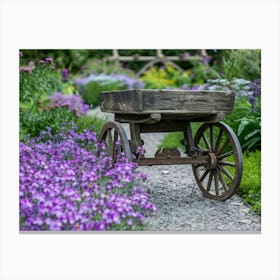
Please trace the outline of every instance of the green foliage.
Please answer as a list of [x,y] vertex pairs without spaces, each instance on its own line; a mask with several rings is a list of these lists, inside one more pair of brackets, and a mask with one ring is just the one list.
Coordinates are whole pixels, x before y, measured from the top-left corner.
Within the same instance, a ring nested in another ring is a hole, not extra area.
[[206,80],[219,78],[220,76],[215,70],[211,68],[207,65],[203,63],[194,61],[190,69],[183,72],[177,70],[168,64],[164,67],[156,68],[158,67],[151,67],[148,71],[144,73],[140,79],[145,83],[147,88],[154,89],[176,88],[180,88],[185,85],[191,87],[195,85],[200,85],[206,82]]
[[52,70],[49,64],[40,64],[32,70],[32,73],[24,72],[20,72],[20,103],[24,103],[25,105],[29,105],[30,109],[35,107],[39,100],[40,99],[46,99],[48,95],[51,95],[55,91],[61,88],[61,80],[60,82],[61,77],[56,71]]
[[[166,135],[158,146],[158,148],[170,147],[180,149],[181,151],[185,151],[185,148],[181,142],[182,141],[184,137],[183,132],[171,132]],[[198,129],[202,124],[201,122],[192,122],[191,125],[192,131],[193,137]]]
[[90,59],[92,60],[88,60],[86,64],[84,65],[82,70],[83,76],[87,76],[93,73],[112,74],[125,74],[132,77],[136,75],[135,74],[134,71],[128,69],[123,68],[122,64],[120,62],[116,61],[110,61],[98,59]]
[[[49,101],[48,97],[52,95],[56,91],[62,91],[67,94],[73,93],[77,92],[72,83],[72,81],[62,83],[61,78],[61,71],[57,70],[53,70],[53,64],[47,63],[34,65],[34,66],[31,72],[24,72],[20,71],[20,94],[19,98],[20,104],[20,113],[19,111],[20,119],[20,140],[25,141],[27,134],[30,137],[35,137],[39,135],[41,130],[45,130],[49,127],[54,133],[61,130],[62,124],[71,122],[80,125],[81,129],[85,129],[89,126],[93,126],[95,130],[99,130],[103,123],[103,121],[93,116],[83,116],[78,118],[73,111],[69,111],[66,107],[50,108],[49,106]],[[19,64],[23,64],[21,60]]]
[[241,99],[236,102],[232,114],[226,116],[225,121],[234,131],[238,137],[241,146],[244,151],[248,150],[252,151],[261,149],[261,115],[259,110],[255,112],[251,112],[251,105],[245,99]]
[[54,133],[60,130],[63,123],[71,122],[77,119],[76,115],[72,112],[68,111],[65,107],[60,107],[54,108],[48,110],[44,109],[39,110],[30,112],[21,112],[20,117],[20,141],[24,141],[27,134],[31,137],[35,137],[39,135],[41,130],[46,130],[49,126]]
[[123,84],[114,81],[110,82],[95,81],[91,81],[84,85],[82,92],[81,90],[81,95],[85,102],[85,103],[94,107],[98,106],[100,101],[100,92],[105,91],[109,91],[125,89],[126,88]]
[[184,147],[183,146],[181,143],[181,141],[184,137],[183,132],[171,132],[166,135],[158,146],[158,148],[167,148],[165,147],[176,148],[182,150],[183,150]]
[[82,132],[83,130],[88,129],[94,131],[96,131],[98,136],[103,126],[106,122],[106,120],[99,118],[93,115],[82,115],[82,116],[76,119],[75,124],[76,124],[78,128],[77,130],[78,132]]
[[240,122],[238,129],[237,135],[242,142],[242,149],[244,150],[248,149],[249,150],[260,150],[261,148],[261,120],[260,115],[256,113],[252,113],[252,115],[249,115],[242,118],[238,120],[235,121]]
[[224,50],[222,53],[222,62],[219,66],[220,70],[223,74],[224,78],[230,81],[234,78],[240,78],[252,81],[256,79],[260,78],[261,72],[261,51],[252,49],[245,49],[243,50]]
[[[176,86],[176,80],[172,78],[174,77],[172,76],[176,76],[178,80],[179,75],[174,72],[168,71],[168,68],[171,69],[171,67],[165,68],[160,68],[152,67],[147,71],[146,71],[140,79],[141,79],[141,81],[145,83],[146,87],[147,88],[152,89],[156,89],[175,88]],[[186,75],[185,73],[184,78],[188,81],[190,80],[187,74]],[[181,73],[178,71],[177,71],[177,72]]]
[[252,206],[252,208],[256,213],[261,214],[261,152],[256,150],[255,152],[243,153],[243,162],[244,164],[243,175],[239,190],[239,192],[242,196],[245,201]]

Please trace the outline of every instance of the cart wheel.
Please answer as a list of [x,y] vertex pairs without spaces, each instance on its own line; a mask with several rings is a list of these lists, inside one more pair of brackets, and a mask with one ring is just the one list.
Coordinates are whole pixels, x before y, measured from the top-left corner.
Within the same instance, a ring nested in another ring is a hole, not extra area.
[[103,127],[100,133],[99,140],[100,142],[104,141],[106,146],[106,150],[105,150],[108,155],[112,157],[113,162],[116,162],[118,155],[122,152],[123,152],[126,158],[130,161],[131,161],[131,155],[130,148],[126,133],[122,126],[121,127],[120,123],[114,122],[107,122]]
[[221,122],[216,123],[205,123],[199,128],[195,136],[194,141],[195,146],[199,149],[202,154],[209,155],[209,164],[194,164],[192,165],[195,178],[199,187],[204,195],[209,198],[221,201],[228,199],[234,194],[239,186],[242,176],[243,167],[242,152],[238,139],[232,129],[227,125]]

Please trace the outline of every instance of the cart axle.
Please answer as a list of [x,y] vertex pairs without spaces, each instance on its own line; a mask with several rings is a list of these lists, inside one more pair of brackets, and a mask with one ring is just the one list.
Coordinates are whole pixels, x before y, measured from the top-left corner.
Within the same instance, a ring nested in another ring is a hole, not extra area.
[[209,156],[200,156],[202,157],[194,158],[189,157],[169,158],[140,158],[138,164],[140,166],[162,165],[166,165],[183,164],[209,164]]

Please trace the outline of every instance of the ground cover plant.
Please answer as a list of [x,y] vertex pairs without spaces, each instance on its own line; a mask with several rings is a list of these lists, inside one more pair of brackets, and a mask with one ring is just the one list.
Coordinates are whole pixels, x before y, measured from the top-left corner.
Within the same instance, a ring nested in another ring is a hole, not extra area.
[[75,126],[68,124],[59,133],[53,134],[50,128],[46,131],[42,131],[39,136],[31,139],[25,143],[20,142],[20,230],[142,230],[143,228],[143,218],[155,212],[155,205],[149,202],[146,191],[137,183],[146,176],[135,171],[137,165],[120,155],[116,164],[112,164],[112,159],[104,153],[105,146],[97,143],[96,133],[88,130],[78,133]]

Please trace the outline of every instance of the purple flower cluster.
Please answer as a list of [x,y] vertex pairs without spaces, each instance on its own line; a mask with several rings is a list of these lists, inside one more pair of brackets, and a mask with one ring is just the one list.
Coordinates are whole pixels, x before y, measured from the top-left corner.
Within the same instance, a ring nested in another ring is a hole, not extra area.
[[19,57],[23,57],[23,54],[20,50],[19,53]]
[[179,89],[186,90],[198,90],[202,87],[199,85],[194,85],[191,89],[188,84],[184,84],[184,85],[179,88]]
[[[113,166],[111,158],[106,156],[104,152],[104,146],[97,143],[96,134],[86,130],[82,133],[77,133],[75,127],[58,134],[52,135],[50,130],[42,132],[40,136],[32,139],[27,143],[20,142],[20,230],[113,230],[119,227],[128,230],[133,230],[136,225],[141,225],[145,216],[152,214],[155,210],[155,205],[149,202],[147,195],[144,189],[135,185],[143,174],[139,175],[135,170],[136,164],[128,161],[122,155]],[[96,156],[97,148],[100,155]]]
[[139,89],[144,88],[144,83],[141,81],[137,79],[134,79],[124,74],[114,74],[113,77],[114,77],[118,80],[122,82],[128,89]]
[[261,79],[256,79],[256,80],[252,82],[249,86],[249,90],[251,93],[251,95],[249,97],[249,102],[252,106],[252,111],[255,111],[256,103],[258,97],[261,97]]
[[77,116],[80,117],[80,116],[85,114],[88,112],[89,106],[86,104],[84,104],[84,100],[78,95],[75,95],[75,94],[67,96],[60,92],[56,92],[51,96],[48,98],[51,100],[50,105],[51,108],[54,108],[64,106],[68,107],[69,112],[70,111],[74,111]]
[[49,63],[53,65],[54,63],[54,59],[50,57],[46,57],[45,59],[42,59],[38,62],[41,64]]
[[67,68],[64,68],[62,72],[62,82],[66,82],[67,81],[69,76],[69,72]]
[[109,74],[92,74],[91,75],[87,77],[83,77],[79,79],[76,79],[75,82],[79,88],[80,87],[83,86],[92,81],[96,82],[100,82],[101,84],[112,83],[119,83],[129,89],[137,89],[144,88],[144,83],[137,79],[132,78],[127,75],[123,74],[113,74],[107,75]]
[[20,69],[20,73],[21,72],[31,73],[32,71],[33,70],[29,67],[21,67]]

